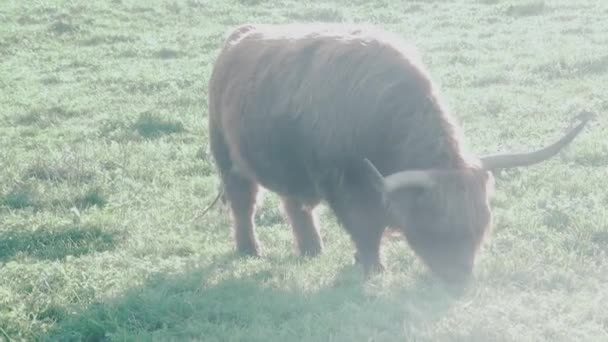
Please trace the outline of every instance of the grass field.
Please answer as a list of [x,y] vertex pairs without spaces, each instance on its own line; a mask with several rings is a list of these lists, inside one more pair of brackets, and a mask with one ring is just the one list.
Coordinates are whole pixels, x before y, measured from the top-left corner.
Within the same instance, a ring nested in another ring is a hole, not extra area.
[[[291,0],[5,1],[0,2],[0,341],[45,340],[354,341],[608,341],[608,145],[607,141],[608,77],[608,1],[544,1],[399,1],[395,0],[299,2]],[[353,246],[325,206],[320,212],[326,251],[318,258],[302,260],[295,254],[290,227],[283,220],[274,195],[267,195],[256,216],[264,258],[246,260],[235,257],[227,212],[215,208],[200,220],[197,216],[216,194],[218,179],[209,155],[206,125],[207,79],[226,30],[244,22],[293,22],[297,21],[373,22],[415,43],[463,127],[472,149],[480,153],[537,147],[561,134],[580,110],[594,111],[598,116],[560,156],[537,166],[499,173],[493,205],[496,225],[491,239],[484,245],[471,287],[461,296],[452,296],[435,280],[401,240],[384,240],[385,274],[365,281],[359,268],[352,266]]]

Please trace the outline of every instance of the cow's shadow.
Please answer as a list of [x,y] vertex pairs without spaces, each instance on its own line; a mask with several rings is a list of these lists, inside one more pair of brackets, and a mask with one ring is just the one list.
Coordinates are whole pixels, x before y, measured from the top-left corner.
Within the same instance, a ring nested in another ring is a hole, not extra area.
[[[130,290],[118,298],[91,305],[87,308],[63,317],[42,340],[85,340],[90,341],[113,340],[195,340],[216,341],[231,340],[256,341],[279,340],[283,341],[302,340],[312,341],[339,340],[401,339],[411,333],[430,329],[458,297],[435,284],[428,275],[421,275],[403,286],[382,286],[383,276],[365,281],[359,268],[353,265],[346,265],[322,288],[311,283],[309,291],[305,282],[290,278],[289,263],[282,260],[279,267],[242,276],[236,276],[234,267],[239,264],[235,256],[225,256],[205,267],[175,275],[164,275],[149,280],[142,286]],[[281,289],[273,287],[276,272],[281,273]],[[293,289],[285,284],[293,283]]]

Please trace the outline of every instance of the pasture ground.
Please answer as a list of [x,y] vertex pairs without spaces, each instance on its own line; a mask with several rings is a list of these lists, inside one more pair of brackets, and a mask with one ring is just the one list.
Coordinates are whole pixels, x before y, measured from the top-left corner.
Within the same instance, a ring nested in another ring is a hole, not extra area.
[[[89,340],[320,341],[608,341],[608,218],[606,115],[608,105],[608,1],[543,1],[398,1],[394,0],[305,2],[289,0],[161,0],[49,1],[0,1],[0,340]],[[435,281],[402,241],[387,239],[382,247],[388,272],[364,282],[359,269],[352,266],[353,249],[348,238],[325,207],[319,211],[326,248],[322,257],[303,260],[295,256],[290,228],[283,221],[274,196],[266,196],[257,215],[258,233],[265,249],[260,260],[235,259],[227,214],[215,209],[199,220],[197,216],[216,194],[217,178],[208,153],[206,126],[206,85],[215,56],[228,27],[246,22],[347,21],[376,23],[415,43],[465,130],[468,143],[479,153],[537,147],[561,134],[580,110],[593,110],[599,116],[566,151],[542,165],[499,173],[493,203],[496,225],[491,239],[484,245],[473,285],[460,297],[451,296]]]

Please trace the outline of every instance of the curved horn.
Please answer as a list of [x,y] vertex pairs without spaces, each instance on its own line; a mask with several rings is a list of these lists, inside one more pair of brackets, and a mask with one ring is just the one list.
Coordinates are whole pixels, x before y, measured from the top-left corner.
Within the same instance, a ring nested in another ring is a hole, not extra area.
[[386,188],[388,192],[394,191],[402,188],[413,187],[429,188],[433,186],[434,182],[428,172],[421,170],[406,170],[389,175],[385,179]]
[[521,166],[527,166],[541,162],[554,156],[574,139],[579,134],[586,124],[593,116],[591,113],[582,113],[579,117],[582,121],[561,138],[550,145],[536,151],[524,153],[508,153],[484,156],[480,158],[483,168],[487,170],[491,170],[518,167]]
[[375,166],[366,158],[364,161],[369,173],[373,180],[374,186],[384,193],[394,191],[400,188],[407,187],[431,187],[433,184],[433,180],[427,171],[419,170],[409,170],[397,172],[386,177],[382,176]]
[[383,193],[387,192],[386,191],[386,184],[383,176],[382,175],[373,164],[369,159],[365,158],[364,161],[365,167],[372,181],[373,186],[379,191]]

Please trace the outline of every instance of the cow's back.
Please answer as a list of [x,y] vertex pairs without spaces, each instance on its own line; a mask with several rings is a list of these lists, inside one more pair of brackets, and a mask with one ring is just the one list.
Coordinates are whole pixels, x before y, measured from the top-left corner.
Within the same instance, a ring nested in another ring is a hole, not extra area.
[[351,158],[371,157],[381,168],[396,169],[404,165],[388,165],[394,154],[399,153],[407,141],[415,138],[415,125],[423,124],[428,118],[425,112],[436,110],[430,82],[420,64],[416,54],[393,43],[390,36],[384,37],[381,33],[342,26],[326,25],[315,31],[299,26],[246,25],[238,28],[229,36],[215,66],[210,83],[210,118],[222,129],[231,149],[231,153],[241,169],[253,174],[267,187],[300,192],[313,187],[314,180],[329,169]]

